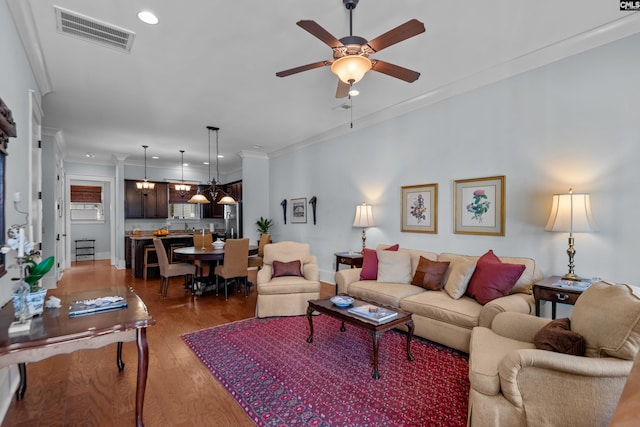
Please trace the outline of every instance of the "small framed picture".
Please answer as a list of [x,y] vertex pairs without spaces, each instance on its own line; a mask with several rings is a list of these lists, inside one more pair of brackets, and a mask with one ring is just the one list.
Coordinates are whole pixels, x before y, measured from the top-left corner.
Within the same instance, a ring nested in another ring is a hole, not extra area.
[[431,233],[436,235],[437,231],[437,216],[438,184],[429,184],[406,186],[401,187],[401,232]]
[[467,234],[505,236],[505,176],[495,176],[493,177],[459,180],[455,180],[454,191],[454,234]]
[[291,199],[291,223],[307,223],[307,215],[306,198],[297,198],[295,199]]

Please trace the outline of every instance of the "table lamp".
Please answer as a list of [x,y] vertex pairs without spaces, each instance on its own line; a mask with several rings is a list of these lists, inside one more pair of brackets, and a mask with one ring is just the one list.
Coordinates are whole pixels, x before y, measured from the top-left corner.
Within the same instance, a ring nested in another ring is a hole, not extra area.
[[355,219],[354,217],[353,227],[362,227],[362,252],[364,253],[366,242],[366,233],[365,231],[366,227],[370,227],[375,226],[375,223],[372,212],[372,206],[362,203],[361,205],[357,205],[356,208]]
[[569,272],[561,279],[578,281],[582,279],[574,273],[574,259],[575,253],[573,232],[588,232],[597,231],[597,226],[592,217],[589,194],[574,194],[571,188],[568,194],[555,194],[553,197],[551,212],[544,231],[569,232],[567,253],[569,258]]

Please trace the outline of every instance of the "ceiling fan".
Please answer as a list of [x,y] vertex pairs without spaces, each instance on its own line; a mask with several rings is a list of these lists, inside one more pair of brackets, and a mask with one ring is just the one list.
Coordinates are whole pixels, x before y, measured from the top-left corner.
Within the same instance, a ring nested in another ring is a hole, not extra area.
[[275,76],[284,77],[301,72],[325,66],[331,66],[331,71],[339,77],[336,98],[348,97],[352,84],[359,82],[370,69],[411,83],[419,78],[421,73],[380,60],[369,58],[371,54],[424,32],[425,28],[423,23],[415,19],[410,20],[370,41],[368,41],[362,37],[353,35],[352,24],[352,12],[360,0],[343,0],[343,4],[349,12],[350,22],[350,35],[337,39],[313,20],[300,20],[296,24],[329,46],[333,51],[333,60],[324,60],[278,72]]

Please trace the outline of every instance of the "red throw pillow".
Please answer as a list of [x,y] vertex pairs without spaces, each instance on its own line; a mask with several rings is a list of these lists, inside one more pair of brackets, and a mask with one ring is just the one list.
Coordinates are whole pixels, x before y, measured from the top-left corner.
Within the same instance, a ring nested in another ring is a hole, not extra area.
[[272,277],[293,276],[302,276],[301,269],[301,265],[300,260],[294,260],[296,261],[287,262],[273,261],[272,265],[273,269],[273,273]]
[[481,304],[485,304],[497,298],[507,295],[516,283],[526,268],[525,265],[502,263],[492,250],[490,250],[479,258],[476,264],[476,268],[470,280],[465,294],[475,299]]
[[433,261],[420,256],[419,262],[411,284],[422,287],[429,290],[436,290],[438,291],[442,289],[442,281],[446,271],[450,263],[449,261]]
[[[363,254],[363,262],[362,269],[360,275],[360,280],[377,280],[378,264],[378,260],[376,250],[365,248]],[[397,251],[399,248],[399,244],[395,244],[385,249],[385,250],[390,251]]]

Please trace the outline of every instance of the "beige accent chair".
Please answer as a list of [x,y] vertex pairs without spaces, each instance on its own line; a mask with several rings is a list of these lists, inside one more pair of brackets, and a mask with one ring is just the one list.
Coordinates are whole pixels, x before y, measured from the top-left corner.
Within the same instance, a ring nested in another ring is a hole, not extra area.
[[[306,314],[309,299],[319,299],[320,293],[319,271],[316,256],[311,256],[309,244],[289,241],[285,241],[266,245],[264,249],[264,264],[257,276],[257,292],[256,317],[287,316],[293,316]],[[272,277],[273,270],[272,266],[274,261],[289,262],[300,260],[303,277],[292,276]]]
[[[247,276],[248,272],[248,263],[249,241],[248,237],[243,239],[227,239],[224,248],[224,258],[223,265],[216,266],[214,271],[216,276],[221,276],[224,280],[225,299],[228,300],[228,279],[243,279],[246,298],[248,295]],[[239,285],[236,287],[239,289]]]
[[196,267],[192,264],[188,263],[169,263],[166,251],[161,239],[154,238],[153,240],[158,259],[158,261],[160,272],[160,292],[164,298],[166,297],[170,278],[178,276],[185,276],[185,287],[192,288],[188,284],[192,279],[196,271]]
[[571,315],[571,330],[585,337],[586,355],[582,357],[535,349],[534,335],[551,320],[520,313],[508,312],[497,314],[490,328],[474,327],[471,337],[469,360],[470,387],[468,425],[472,427],[495,426],[561,426],[565,427],[608,426],[640,346],[640,298],[636,287],[599,282],[592,284],[578,299]]

